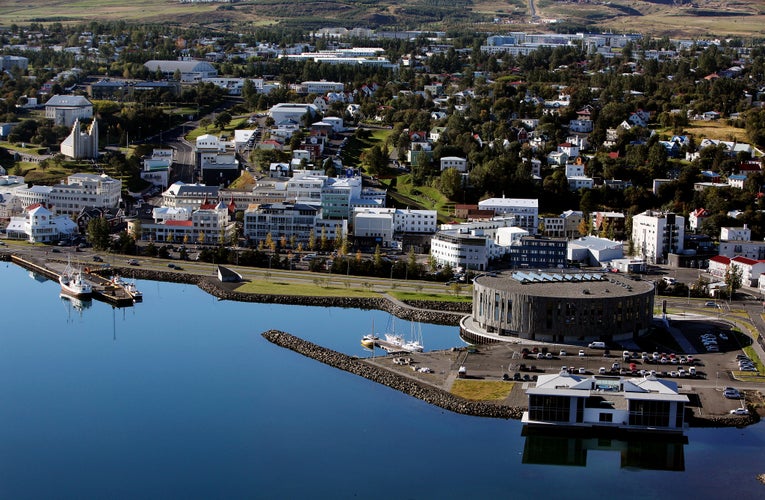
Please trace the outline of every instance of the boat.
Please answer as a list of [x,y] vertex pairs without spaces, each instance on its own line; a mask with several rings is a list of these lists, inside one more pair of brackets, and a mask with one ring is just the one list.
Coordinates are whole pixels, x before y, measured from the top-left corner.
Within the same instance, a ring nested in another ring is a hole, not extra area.
[[393,332],[384,334],[387,343],[404,351],[411,352],[422,352],[424,349],[419,338],[405,339],[402,335]]
[[62,293],[78,298],[83,297],[89,297],[92,293],[92,287],[83,277],[81,271],[73,267],[69,259],[67,266],[60,276],[59,281]]
[[407,351],[412,352],[423,352],[424,349],[422,344],[421,325],[420,323],[417,323],[417,331],[415,335],[415,325],[416,324],[412,323],[412,334],[411,339],[406,341],[402,347]]
[[361,345],[368,349],[374,349],[376,343],[379,339],[379,337],[375,335],[374,328],[374,320],[372,323],[372,332],[363,336],[361,340]]
[[120,275],[116,275],[111,279],[111,283],[116,286],[123,288],[129,295],[131,295],[134,301],[138,302],[142,301],[142,294],[137,288],[134,282],[130,281],[126,281],[119,276]]

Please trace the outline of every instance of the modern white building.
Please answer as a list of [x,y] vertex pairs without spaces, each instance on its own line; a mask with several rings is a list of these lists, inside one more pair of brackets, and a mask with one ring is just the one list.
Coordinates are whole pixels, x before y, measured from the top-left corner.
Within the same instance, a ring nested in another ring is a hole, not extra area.
[[343,92],[345,89],[345,85],[340,82],[334,82],[323,80],[318,81],[304,81],[299,84],[296,89],[299,94],[324,94],[330,92]]
[[484,236],[482,229],[469,230],[463,229],[451,229],[438,231],[431,239],[431,255],[439,265],[448,266],[454,269],[459,268],[482,271],[487,269],[491,258],[498,257],[495,245],[492,238]]
[[633,216],[632,227],[632,240],[638,254],[651,263],[665,263],[669,253],[681,253],[684,247],[684,234],[685,222],[683,217],[672,213],[649,211]]
[[534,387],[526,390],[528,397],[528,411],[524,412],[522,422],[530,426],[587,428],[593,427],[659,431],[682,433],[686,426],[684,418],[685,405],[689,403],[689,397],[680,393],[676,382],[651,376],[640,378],[601,375],[581,376],[562,371],[558,374],[540,375]]
[[312,104],[290,103],[280,103],[273,106],[268,112],[268,116],[272,118],[276,124],[286,121],[291,120],[297,123],[302,123],[302,119],[307,113],[311,118],[310,122],[320,114],[318,108]]
[[532,235],[537,233],[538,225],[538,210],[539,204],[538,199],[506,198],[491,198],[484,200],[478,202],[479,209],[488,210],[493,210],[496,215],[511,215],[515,216],[517,226],[527,230]]
[[621,259],[623,256],[623,243],[593,236],[585,236],[568,242],[567,253],[567,260],[571,262],[576,262],[583,263],[590,266],[599,266],[616,259]]
[[274,203],[248,207],[244,214],[244,237],[250,241],[265,241],[269,233],[274,241],[278,241],[283,237],[289,240],[294,237],[297,242],[308,243],[312,230],[316,238],[316,223],[319,216],[319,209],[315,206],[302,203]]
[[372,240],[384,247],[393,247],[396,240],[404,234],[431,234],[437,231],[437,212],[433,210],[419,210],[373,207],[353,207],[353,224],[354,236],[359,239]]

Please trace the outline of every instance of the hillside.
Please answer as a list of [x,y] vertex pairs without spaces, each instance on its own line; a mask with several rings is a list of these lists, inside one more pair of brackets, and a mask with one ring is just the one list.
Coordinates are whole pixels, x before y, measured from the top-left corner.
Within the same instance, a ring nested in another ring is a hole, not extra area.
[[479,31],[533,30],[606,30],[649,33],[655,36],[765,36],[765,0],[741,1],[699,0],[693,4],[684,0],[632,0],[594,1],[534,0],[535,18],[531,25],[528,0],[303,0],[254,0],[229,3],[181,3],[177,0],[134,0],[128,3],[121,0],[6,0],[0,4],[0,25],[25,24],[32,22],[83,22],[111,20],[124,20],[128,22],[162,22],[175,25],[227,28],[244,25],[280,24],[311,29],[333,26],[390,29],[446,29],[470,26]]

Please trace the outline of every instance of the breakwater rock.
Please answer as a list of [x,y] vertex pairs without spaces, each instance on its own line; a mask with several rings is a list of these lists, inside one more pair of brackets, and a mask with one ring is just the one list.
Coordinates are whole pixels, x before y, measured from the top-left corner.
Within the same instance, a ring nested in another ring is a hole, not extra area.
[[268,341],[306,356],[328,365],[366,378],[422,400],[428,403],[456,413],[486,417],[510,419],[520,419],[525,409],[495,404],[465,400],[436,387],[431,386],[422,382],[365,362],[359,359],[325,348],[278,330],[268,330],[262,334]]
[[687,420],[690,427],[744,427],[759,422],[759,415],[754,411],[750,411],[750,415],[706,415],[703,417],[693,417]]
[[[463,314],[458,311],[427,309],[420,309],[404,304],[400,305],[384,297],[343,297],[321,296],[304,296],[265,294],[254,294],[238,292],[223,285],[215,278],[201,277],[197,284],[202,290],[221,299],[248,302],[268,303],[325,307],[334,307],[383,310],[403,319],[428,323],[454,326],[458,325]],[[442,304],[452,304],[450,303],[439,303],[435,306],[429,303],[430,308]]]
[[472,302],[456,302],[434,301],[412,300],[406,300],[403,302],[412,307],[422,309],[429,309],[443,311],[457,312],[465,314],[470,314],[472,311]]

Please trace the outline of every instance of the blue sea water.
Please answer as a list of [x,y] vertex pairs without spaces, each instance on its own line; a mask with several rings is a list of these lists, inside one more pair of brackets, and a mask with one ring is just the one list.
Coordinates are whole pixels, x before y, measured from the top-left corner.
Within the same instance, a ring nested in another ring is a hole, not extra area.
[[[373,319],[378,332],[384,330],[389,318],[384,312],[240,303],[219,301],[191,285],[138,281],[145,302],[120,310],[96,301],[81,312],[59,297],[58,284],[33,280],[25,270],[3,262],[0,266],[0,498],[440,498],[678,498],[762,498],[765,488],[754,476],[765,471],[765,424],[741,429],[691,429],[686,445],[647,447],[642,443],[523,437],[520,422],[460,416],[272,345],[259,335],[272,327],[352,355],[368,356],[358,343],[361,335],[370,331]],[[427,350],[461,345],[456,327],[421,325]],[[407,334],[410,323],[398,320],[397,330]]]

